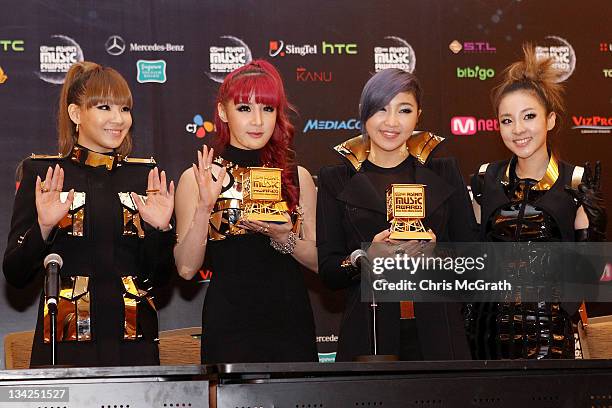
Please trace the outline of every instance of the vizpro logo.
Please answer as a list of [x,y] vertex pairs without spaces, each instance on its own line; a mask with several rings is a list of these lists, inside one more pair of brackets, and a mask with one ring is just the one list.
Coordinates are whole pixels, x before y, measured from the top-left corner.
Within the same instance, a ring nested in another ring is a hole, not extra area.
[[499,123],[497,119],[477,119],[473,117],[456,116],[451,119],[451,132],[455,135],[472,135],[479,131],[499,131]]

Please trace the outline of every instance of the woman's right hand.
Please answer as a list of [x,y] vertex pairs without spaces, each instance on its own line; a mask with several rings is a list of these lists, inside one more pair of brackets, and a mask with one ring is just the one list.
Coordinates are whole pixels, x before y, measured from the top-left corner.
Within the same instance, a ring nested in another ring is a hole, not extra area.
[[201,152],[197,151],[198,159],[198,164],[193,164],[192,166],[199,192],[198,204],[198,208],[209,213],[211,213],[219,195],[220,195],[227,170],[224,166],[216,176],[216,182],[213,178],[212,171],[212,163],[214,156],[214,149],[208,150],[208,146],[204,145]]
[[52,229],[65,217],[69,210],[74,198],[74,189],[71,189],[65,202],[60,201],[60,192],[62,191],[64,179],[64,171],[57,163],[55,168],[48,168],[44,181],[41,181],[41,177],[37,175],[35,189],[35,198],[39,224],[43,239],[47,239]]

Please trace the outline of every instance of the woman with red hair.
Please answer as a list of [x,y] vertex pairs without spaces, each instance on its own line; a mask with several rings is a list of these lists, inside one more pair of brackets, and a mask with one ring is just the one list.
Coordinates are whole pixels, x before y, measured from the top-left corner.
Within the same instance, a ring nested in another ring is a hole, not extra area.
[[[308,171],[296,165],[291,151],[294,129],[286,116],[292,108],[288,103],[280,75],[270,63],[258,59],[230,73],[219,89],[215,115],[216,137],[206,141],[202,151],[198,151],[198,164],[183,172],[177,189],[176,208],[178,241],[174,251],[178,273],[185,279],[191,279],[203,267],[214,272],[204,301],[203,320],[202,361],[206,363],[237,362],[316,361],[316,347],[312,312],[299,265],[317,271],[317,256],[315,244],[315,225],[316,195],[314,184]],[[284,210],[285,223],[276,223],[245,219],[242,213],[242,174],[250,167],[282,168],[282,202],[276,205]]]

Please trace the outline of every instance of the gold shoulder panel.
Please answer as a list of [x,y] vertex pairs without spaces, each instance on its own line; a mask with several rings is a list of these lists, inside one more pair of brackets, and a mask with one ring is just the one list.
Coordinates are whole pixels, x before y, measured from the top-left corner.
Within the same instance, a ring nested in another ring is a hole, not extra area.
[[445,140],[444,138],[427,131],[414,131],[412,135],[407,142],[410,154],[418,160],[421,164],[425,164],[431,154],[439,144]]
[[55,155],[37,154],[32,153],[30,156],[30,159],[35,160],[55,160],[62,159],[65,157],[60,154]]
[[156,165],[156,161],[153,157],[147,158],[139,158],[127,157],[127,156],[122,159],[122,163],[125,164],[140,164],[147,165],[153,167]]
[[363,162],[367,159],[369,152],[369,146],[364,143],[362,135],[358,135],[334,147],[334,150],[349,161],[357,171],[359,171]]

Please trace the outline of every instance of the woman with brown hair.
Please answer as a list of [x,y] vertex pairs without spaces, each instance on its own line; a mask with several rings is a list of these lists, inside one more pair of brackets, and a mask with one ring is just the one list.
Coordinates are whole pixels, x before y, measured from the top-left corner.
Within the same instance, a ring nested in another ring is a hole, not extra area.
[[[589,167],[583,168],[559,160],[550,147],[550,133],[557,127],[558,115],[563,112],[562,86],[558,81],[558,74],[551,59],[538,59],[531,45],[524,45],[524,60],[513,63],[505,70],[503,80],[492,92],[493,106],[499,121],[502,141],[512,154],[511,159],[481,165],[471,183],[474,196],[473,206],[483,241],[511,242],[600,241],[605,239],[606,217],[600,193],[600,169],[598,165],[592,176]],[[467,306],[467,325],[473,356],[478,359],[523,358],[545,359],[554,358],[574,358],[574,341],[570,317],[575,310],[557,302],[546,302],[542,300],[536,303],[487,303]],[[517,253],[517,257],[528,256],[524,259],[515,258],[511,265],[521,264],[521,271],[508,265],[506,272],[518,279],[519,272],[543,280],[554,268],[549,253],[530,252],[528,255]]]
[[[174,185],[167,184],[165,172],[159,172],[153,159],[136,159],[127,157],[132,148],[132,95],[124,78],[114,69],[89,62],[81,62],[71,66],[62,89],[59,103],[58,126],[60,154],[56,156],[34,155],[23,162],[23,175],[16,197],[3,267],[6,279],[14,286],[23,287],[44,273],[43,258],[50,253],[58,253],[63,260],[57,314],[57,364],[79,366],[146,365],[159,364],[157,314],[148,291],[166,281],[172,266],[172,248],[174,236],[170,222],[173,210]],[[49,311],[42,295],[31,357],[31,367],[51,364],[50,326]]]

